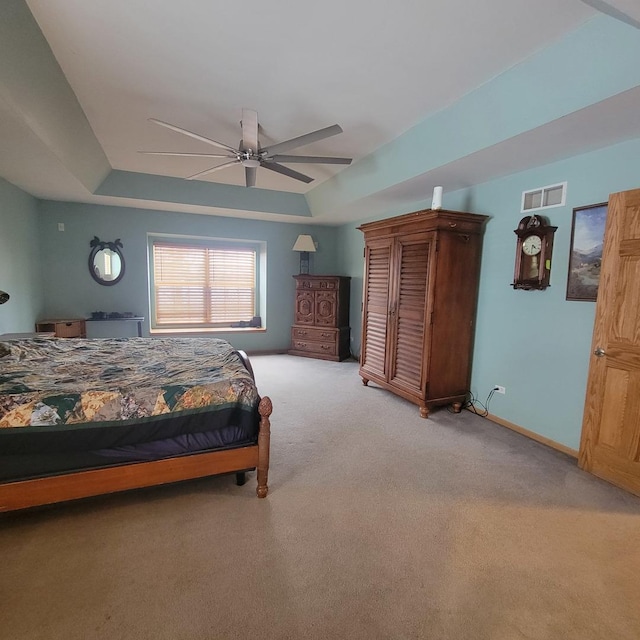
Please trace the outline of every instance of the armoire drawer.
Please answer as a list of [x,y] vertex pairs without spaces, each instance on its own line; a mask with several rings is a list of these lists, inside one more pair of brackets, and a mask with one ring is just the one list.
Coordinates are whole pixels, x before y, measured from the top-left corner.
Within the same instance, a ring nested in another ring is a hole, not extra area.
[[336,342],[316,342],[312,341],[296,339],[292,341],[292,350],[317,354],[321,354],[333,356],[337,356],[336,346]]
[[318,328],[294,327],[292,329],[292,341],[299,340],[310,340],[322,342],[335,342],[336,330]]
[[297,289],[324,290],[338,290],[340,283],[338,278],[319,278],[316,276],[307,278],[299,277],[296,286]]

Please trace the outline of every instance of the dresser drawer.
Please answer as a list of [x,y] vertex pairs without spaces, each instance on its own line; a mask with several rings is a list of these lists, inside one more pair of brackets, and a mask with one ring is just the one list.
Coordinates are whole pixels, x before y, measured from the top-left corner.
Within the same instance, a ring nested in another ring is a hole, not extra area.
[[302,279],[297,280],[297,289],[326,290],[337,290],[339,287],[339,282],[338,278],[332,278],[320,279],[316,278]]
[[310,340],[322,342],[335,342],[337,330],[315,328],[297,327],[293,326],[292,329],[292,341],[299,340]]
[[330,356],[337,356],[336,343],[334,342],[318,342],[296,339],[292,341],[292,350],[317,354],[322,354]]
[[81,338],[84,334],[84,321],[79,321],[75,322],[60,322],[56,323],[56,335],[60,338]]

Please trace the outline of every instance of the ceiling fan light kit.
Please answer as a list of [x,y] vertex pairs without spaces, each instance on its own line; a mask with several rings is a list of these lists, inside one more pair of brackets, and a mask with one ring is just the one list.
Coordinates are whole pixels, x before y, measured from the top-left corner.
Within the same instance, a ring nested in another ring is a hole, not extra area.
[[308,184],[314,179],[280,163],[331,164],[350,165],[352,158],[309,156],[299,156],[283,155],[284,152],[339,134],[344,130],[337,124],[264,148],[260,147],[258,136],[258,115],[256,111],[243,108],[241,124],[242,138],[238,149],[169,123],[151,117],[149,121],[168,129],[185,135],[215,147],[225,150],[225,154],[141,151],[142,154],[187,157],[202,157],[227,159],[228,161],[187,177],[188,180],[196,180],[219,170],[238,164],[245,168],[245,183],[247,187],[255,186],[257,169],[261,167]]

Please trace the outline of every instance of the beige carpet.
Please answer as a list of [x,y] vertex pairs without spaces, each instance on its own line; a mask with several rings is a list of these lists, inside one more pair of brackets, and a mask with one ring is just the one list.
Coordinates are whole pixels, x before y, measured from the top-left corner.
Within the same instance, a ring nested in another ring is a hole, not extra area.
[[455,415],[440,409],[427,421],[419,419],[417,407],[373,386],[362,387],[355,363],[332,363],[287,356],[257,356],[252,359],[261,392],[273,399],[271,489],[267,500],[255,499],[255,473],[244,487],[235,487],[232,477],[207,479],[0,518],[0,636],[1,640],[152,639],[410,639],[517,639],[636,640],[640,635],[640,500],[580,471],[572,459],[467,412]]

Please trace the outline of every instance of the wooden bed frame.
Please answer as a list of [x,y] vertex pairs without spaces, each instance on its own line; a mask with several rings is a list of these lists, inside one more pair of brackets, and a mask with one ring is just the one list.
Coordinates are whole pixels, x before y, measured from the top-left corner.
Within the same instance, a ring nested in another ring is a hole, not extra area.
[[[192,454],[147,462],[129,463],[104,468],[73,472],[33,479],[0,483],[0,513],[128,490],[171,483],[189,479],[236,472],[239,479],[245,471],[257,469],[257,498],[266,498],[268,491],[268,479],[270,444],[270,416],[272,412],[272,401],[264,396],[259,403],[258,409],[260,420],[257,444],[238,448]],[[253,378],[253,371],[245,353],[239,354]]]

